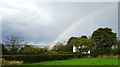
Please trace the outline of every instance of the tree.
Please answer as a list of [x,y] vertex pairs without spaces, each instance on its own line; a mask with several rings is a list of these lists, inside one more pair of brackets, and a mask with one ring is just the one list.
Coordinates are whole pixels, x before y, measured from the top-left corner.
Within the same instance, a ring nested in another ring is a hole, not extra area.
[[17,36],[11,36],[7,37],[5,41],[4,42],[4,43],[7,47],[9,51],[8,50],[9,54],[16,54],[18,51],[18,49],[27,44],[23,39]]
[[86,38],[87,40],[87,36],[86,35],[82,35],[84,36],[81,36],[81,38]]
[[2,50],[1,54],[6,55],[8,53],[6,48],[5,48],[4,44],[0,43],[0,48],[2,49],[1,52]]
[[53,49],[53,51],[57,51],[55,52],[60,53],[66,52],[65,49],[65,45],[62,44],[64,43],[59,42],[57,43],[56,44]]
[[8,50],[8,54],[11,55],[17,55],[18,53],[18,48],[14,47],[15,48],[10,48],[12,49]]
[[41,54],[45,51],[44,50],[43,48],[39,48],[28,45],[25,45],[25,47],[21,48],[19,52],[18,53],[23,55],[27,55],[38,54],[36,55]]
[[47,52],[49,49],[48,45],[47,47],[44,47],[43,50],[45,52]]
[[118,52],[119,57],[120,55],[120,39],[117,44],[118,44],[117,46]]
[[95,30],[92,35],[92,39],[96,42],[96,48],[98,53],[99,51],[99,54],[104,55],[108,55],[110,52],[112,45],[114,45],[118,42],[117,41],[116,33],[112,32],[112,29],[108,28],[100,28],[96,30]]
[[94,42],[92,40],[84,38],[79,38],[76,42],[75,44],[74,42],[74,46],[78,47],[76,48],[80,50],[78,51],[81,53],[85,52],[86,54],[89,50],[92,51],[92,49],[94,46]]
[[4,42],[6,46],[7,45],[9,49],[17,47],[18,48],[24,45],[26,45],[27,42],[26,42],[21,38],[17,36],[10,36],[9,38],[8,36]]
[[120,41],[118,41],[116,45],[115,43],[113,50],[112,48],[111,53],[113,55],[120,55]]
[[77,51],[81,53],[86,52],[87,53],[90,49],[90,52],[94,51],[92,50],[95,49],[95,42],[91,39],[87,39],[87,37],[85,36],[83,36],[79,37],[71,37],[68,42],[68,45],[72,45],[72,49],[74,45],[79,51]]
[[69,39],[66,46],[66,51],[69,52],[73,52],[73,45],[77,43],[77,40],[80,38],[78,37],[73,37],[69,38]]

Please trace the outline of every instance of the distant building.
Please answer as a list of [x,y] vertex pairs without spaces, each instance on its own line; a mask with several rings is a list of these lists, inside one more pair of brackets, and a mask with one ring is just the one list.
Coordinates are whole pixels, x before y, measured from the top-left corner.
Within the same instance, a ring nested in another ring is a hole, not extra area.
[[77,52],[78,50],[74,45],[73,48],[73,52]]

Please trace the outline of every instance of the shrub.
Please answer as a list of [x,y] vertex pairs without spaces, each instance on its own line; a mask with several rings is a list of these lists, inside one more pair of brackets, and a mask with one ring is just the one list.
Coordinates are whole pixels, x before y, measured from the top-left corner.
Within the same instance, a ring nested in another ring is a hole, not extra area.
[[85,56],[87,56],[87,54],[50,54],[46,55],[3,55],[3,58],[5,58],[5,60],[12,61],[10,60],[24,61],[26,63],[39,62],[43,61],[47,61],[60,60],[66,60],[67,59],[76,57],[81,58]]
[[13,65],[22,65],[23,63],[23,61],[6,61],[6,60],[2,58],[0,59],[2,62],[2,66]]
[[94,50],[94,51],[90,53],[91,58],[92,57],[96,57],[99,56],[100,52],[99,54],[98,50]]

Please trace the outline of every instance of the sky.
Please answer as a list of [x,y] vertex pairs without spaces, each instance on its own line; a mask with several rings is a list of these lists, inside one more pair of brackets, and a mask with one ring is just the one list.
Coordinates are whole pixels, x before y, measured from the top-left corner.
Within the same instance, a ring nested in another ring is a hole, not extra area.
[[[14,35],[20,36],[20,37],[25,39],[30,44],[35,45],[48,46],[59,36],[60,36],[63,31],[74,23],[81,18],[86,15],[100,8],[110,5],[108,8],[105,8],[95,12],[95,13],[83,19],[85,19],[85,20],[81,22],[82,21],[78,21],[79,23],[67,32],[66,32],[64,36],[60,37],[61,38],[57,41],[60,42],[65,42],[71,37],[79,37],[83,35],[87,35],[89,37],[92,35],[93,31],[94,31],[101,27],[103,28],[107,27],[112,28],[113,32],[118,33],[118,6],[117,2],[68,2],[70,1],[64,2],[59,2],[61,0],[57,0],[58,2],[47,2],[47,0],[44,0],[46,2],[41,2],[37,0],[29,0],[31,1],[25,0],[24,1],[18,0],[10,0],[12,1],[2,0],[4,1],[0,1],[0,15],[1,13],[0,19],[2,23],[0,25],[2,26],[1,30],[2,36],[2,38],[3,42],[5,40],[7,36]],[[110,0],[108,1],[112,1],[114,0]],[[50,0],[53,1],[55,0]],[[94,1],[96,0],[91,0]],[[84,0],[80,0],[82,1]],[[107,1],[109,0],[105,0]]]

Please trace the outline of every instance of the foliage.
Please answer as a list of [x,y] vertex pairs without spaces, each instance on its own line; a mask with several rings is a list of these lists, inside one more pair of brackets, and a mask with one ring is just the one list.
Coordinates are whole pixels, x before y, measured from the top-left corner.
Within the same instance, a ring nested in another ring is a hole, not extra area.
[[111,51],[111,47],[118,42],[117,41],[116,33],[112,32],[112,29],[108,28],[100,28],[96,30],[95,30],[92,35],[92,39],[96,42],[96,51],[101,55],[106,55],[104,54],[109,55],[110,51]]
[[24,61],[26,63],[36,62],[47,61],[60,60],[65,60],[71,58],[77,57],[80,58],[88,55],[86,54],[87,55],[83,54],[48,54],[44,55],[42,54],[40,55],[5,55],[1,56],[6,59],[5,60],[11,61],[12,60]]
[[85,36],[80,37],[82,38],[78,37],[73,37],[69,39],[68,44],[68,45],[72,45],[73,47],[73,45],[77,47],[77,50],[78,48],[80,53],[87,52],[90,50],[92,52],[95,48],[95,42],[91,39],[87,39],[87,37]]
[[78,42],[76,42],[78,39],[78,37],[73,37],[69,38],[69,40],[67,41],[67,45],[66,46],[67,52],[73,52],[73,45]]
[[118,54],[119,56],[120,54],[120,39],[117,44]]
[[2,43],[0,43],[0,49],[3,49],[1,50],[0,51],[2,51],[2,53],[0,53],[1,54],[5,55],[9,52],[8,51]]
[[87,39],[87,36],[86,35],[82,35],[81,38],[83,38]]
[[26,42],[21,38],[17,36],[10,36],[5,39],[7,40],[4,40],[4,45],[5,43],[7,50],[8,48],[8,54],[12,54],[13,55],[17,54],[19,48],[20,48],[27,44],[27,42]]
[[63,43],[59,42],[57,43],[56,44],[53,49],[52,51],[55,51],[60,54],[64,52],[66,52],[65,49],[65,45]]
[[41,48],[39,48],[28,45],[25,45],[24,47],[20,49],[18,53],[22,55],[30,55],[37,54],[41,54],[45,51]]
[[119,55],[120,51],[120,43],[119,40],[115,46],[114,44],[114,49],[111,50],[111,55]]
[[78,50],[79,48],[80,53],[84,52],[88,52],[90,49],[90,52],[93,52],[95,48],[95,42],[93,40],[84,38],[80,38],[79,41],[79,43],[74,45],[77,46]]
[[55,51],[53,50],[49,50],[51,51],[44,52],[44,54],[59,54]]
[[18,52],[18,48],[11,48],[10,51],[9,49],[7,54],[10,55],[17,55],[18,54],[17,50]]
[[[60,42],[56,43],[56,44],[52,50],[48,50],[48,47],[41,48],[33,47],[35,46],[26,45],[26,42],[22,39],[16,36],[13,36],[9,37],[6,39],[4,44],[8,46],[9,47],[8,51],[3,44],[0,44],[1,47],[2,45],[2,49],[3,55],[34,55],[32,54],[36,55],[45,54],[43,55],[54,54],[78,54],[85,53],[87,54],[89,50],[90,52],[90,56],[95,57],[96,57],[100,55],[118,55],[119,52],[120,54],[120,42],[118,42],[116,35],[116,33],[112,32],[112,29],[108,28],[100,28],[96,30],[95,30],[92,35],[91,38],[89,38],[85,35],[83,35],[80,37],[73,37],[69,38],[69,41],[68,39],[67,44],[64,44]],[[78,50],[78,52],[74,53],[73,52],[73,46],[75,46]],[[112,47],[114,46],[116,47],[117,45],[117,48],[112,49],[111,47]]]

